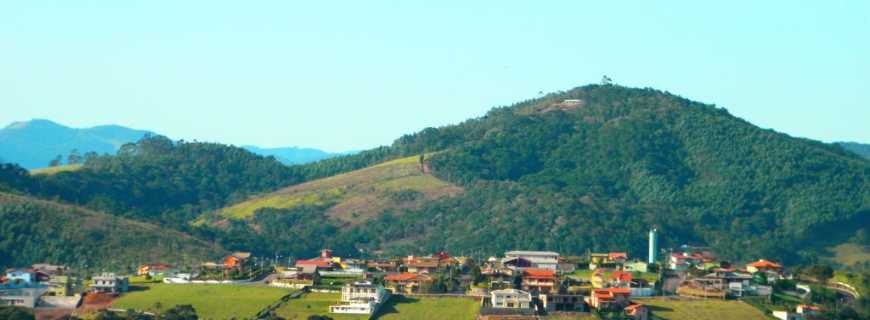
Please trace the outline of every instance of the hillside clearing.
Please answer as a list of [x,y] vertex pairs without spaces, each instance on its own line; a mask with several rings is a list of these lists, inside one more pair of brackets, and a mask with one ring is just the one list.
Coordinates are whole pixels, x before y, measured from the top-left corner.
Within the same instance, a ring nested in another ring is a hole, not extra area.
[[136,286],[137,290],[129,292],[118,299],[112,304],[112,308],[127,309],[155,312],[159,303],[160,309],[168,309],[176,305],[191,304],[201,319],[229,319],[234,317],[239,319],[252,318],[265,307],[277,301],[282,297],[292,292],[293,290],[249,285],[182,285],[160,284],[147,284],[149,285]]
[[51,175],[56,174],[62,172],[69,172],[78,170],[82,168],[82,164],[70,164],[66,165],[62,165],[58,166],[41,168],[29,170],[30,175]]
[[330,218],[350,224],[357,224],[375,216],[386,209],[398,209],[413,208],[425,201],[458,194],[462,189],[422,171],[418,155],[385,162],[358,170],[285,188],[267,195],[247,200],[200,218],[200,222],[211,219],[242,219],[250,217],[260,208],[271,208],[288,209],[303,205],[324,206],[329,207],[327,213]]
[[828,259],[846,266],[850,266],[860,262],[870,261],[870,247],[849,243],[844,243],[827,249],[834,255]]

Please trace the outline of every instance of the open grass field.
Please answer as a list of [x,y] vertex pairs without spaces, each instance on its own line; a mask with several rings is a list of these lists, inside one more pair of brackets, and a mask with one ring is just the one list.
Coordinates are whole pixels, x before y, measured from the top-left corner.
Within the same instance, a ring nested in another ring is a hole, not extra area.
[[83,166],[80,164],[73,164],[69,165],[64,165],[53,167],[48,167],[29,170],[30,175],[50,175],[55,174],[60,172],[75,171],[81,168]]
[[[380,320],[431,320],[442,319],[471,320],[476,318],[479,310],[479,303],[473,299],[446,297],[438,298],[393,296],[388,303],[383,306],[373,319]],[[289,320],[305,319],[311,315],[327,315],[336,320],[345,320],[366,319],[366,316],[329,314],[328,309],[329,305],[337,304],[340,298],[340,294],[334,293],[308,293],[299,299],[291,300],[277,311],[278,315]]]
[[650,310],[655,317],[668,320],[763,320],[769,318],[759,310],[746,303],[739,301],[707,300],[693,300],[658,298],[651,299],[636,299],[637,302],[650,306]]
[[189,304],[195,308],[200,319],[229,319],[233,317],[242,319],[255,317],[256,313],[293,291],[289,289],[285,289],[250,285],[184,285],[162,284],[147,284],[131,287],[135,290],[120,297],[112,303],[113,308],[142,310],[143,311],[157,311],[155,306],[158,302],[164,310],[176,305]]
[[304,320],[313,315],[327,315],[336,320],[364,320],[369,317],[364,316],[333,314],[329,314],[329,306],[337,303],[340,299],[340,294],[336,293],[312,293],[305,294],[298,299],[292,299],[282,306],[276,311],[277,315],[288,320]]
[[330,207],[327,214],[333,219],[351,224],[361,223],[388,208],[398,209],[415,207],[424,201],[455,194],[463,191],[460,187],[450,184],[422,171],[417,156],[389,161],[347,173],[288,187],[270,194],[250,199],[215,212],[207,213],[199,219],[195,223],[214,222],[224,219],[242,219],[252,216],[257,209],[269,207],[286,209],[304,205],[325,205]]
[[426,320],[446,319],[465,320],[472,320],[476,318],[479,312],[479,302],[471,299],[454,297],[441,297],[437,298],[427,297],[416,297],[394,296],[387,304],[382,307],[375,319],[382,320],[409,320],[413,319]]

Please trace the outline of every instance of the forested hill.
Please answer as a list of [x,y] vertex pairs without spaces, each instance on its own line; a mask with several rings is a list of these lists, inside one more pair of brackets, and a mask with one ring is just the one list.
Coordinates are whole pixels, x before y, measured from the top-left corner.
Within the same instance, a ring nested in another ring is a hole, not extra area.
[[302,180],[300,171],[286,166],[272,158],[259,156],[240,148],[218,144],[180,141],[174,142],[162,136],[148,136],[135,143],[126,144],[119,149],[117,155],[106,155],[88,159],[80,169],[53,174],[32,176],[10,165],[4,166],[2,185],[5,181],[8,188],[40,197],[54,199],[117,215],[172,227],[182,227],[202,211],[219,208],[229,203],[245,199],[248,195],[272,190]]
[[69,265],[78,268],[85,267],[132,271],[138,264],[150,262],[168,262],[192,265],[204,260],[218,258],[224,251],[220,247],[179,232],[165,229],[149,224],[130,220],[76,207],[33,198],[0,192],[0,268],[25,266],[35,263],[45,262]]
[[870,145],[852,142],[838,142],[837,145],[839,145],[845,149],[853,152],[866,158],[870,159]]
[[[709,245],[730,259],[768,258],[789,261],[815,260],[822,246],[843,240],[858,229],[869,227],[870,200],[870,162],[835,146],[761,129],[714,106],[701,104],[662,91],[607,85],[591,85],[492,110],[487,115],[452,126],[426,129],[399,139],[391,147],[373,152],[327,160],[350,169],[403,155],[441,151],[427,160],[433,175],[463,187],[466,191],[456,196],[431,201],[418,208],[387,210],[380,216],[313,243],[327,244],[346,253],[377,249],[395,253],[425,252],[443,250],[492,254],[508,249],[549,249],[578,255],[590,250],[629,250],[634,256],[645,256],[645,231],[654,226],[663,230],[664,247],[682,244]],[[314,209],[306,208],[281,221],[273,211],[264,211],[261,221],[308,224]]]

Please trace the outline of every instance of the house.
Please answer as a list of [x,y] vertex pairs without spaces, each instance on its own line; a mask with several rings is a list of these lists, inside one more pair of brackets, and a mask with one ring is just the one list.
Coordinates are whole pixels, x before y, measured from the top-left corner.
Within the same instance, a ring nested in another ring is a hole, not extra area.
[[705,257],[700,253],[692,253],[684,252],[682,253],[672,253],[669,257],[668,262],[670,269],[674,270],[679,271],[687,270],[688,268],[697,266],[701,264],[705,261]]
[[32,269],[23,269],[19,270],[13,269],[9,269],[6,273],[6,288],[22,288],[32,286],[36,281],[36,276]]
[[615,263],[620,264],[625,262],[628,258],[628,256],[626,252],[609,252],[608,254],[607,263]]
[[600,268],[613,268],[617,267],[625,262],[628,258],[627,253],[623,252],[610,252],[606,253],[589,253],[589,269],[594,270]]
[[224,269],[232,269],[243,270],[246,262],[251,256],[251,252],[234,252],[234,253],[225,257],[223,261],[223,265]]
[[36,287],[32,288],[24,288],[0,289],[0,306],[14,306],[28,308],[34,308],[37,304],[40,298],[45,292],[48,289],[41,287]]
[[590,307],[600,310],[618,310],[628,305],[630,296],[630,288],[608,288],[606,289],[593,289],[589,297],[585,298],[587,303]]
[[72,296],[73,292],[73,281],[71,277],[66,275],[52,275],[47,283],[48,289],[47,295],[54,296]]
[[779,310],[777,311],[773,311],[772,314],[774,318],[782,320],[801,320],[805,319],[801,315],[788,311]]
[[409,273],[414,273],[418,274],[427,273],[435,273],[441,265],[439,258],[425,257],[420,257],[408,256],[403,262],[405,267]]
[[481,274],[489,280],[489,288],[494,289],[499,289],[508,288],[512,286],[512,280],[513,270],[509,269],[495,268],[481,268]]
[[648,271],[648,263],[643,261],[638,260],[634,260],[634,261],[627,262],[623,264],[623,271],[630,272],[636,272],[647,273]]
[[762,259],[755,262],[750,263],[746,265],[746,270],[751,273],[762,272],[772,272],[779,273],[782,267],[781,265],[767,260]]
[[501,290],[495,290],[490,293],[491,302],[493,308],[529,309],[531,306],[532,297],[530,293],[525,291],[514,289],[503,289]]
[[355,282],[344,285],[341,291],[341,303],[337,305],[330,305],[329,309],[331,313],[358,314],[372,315],[376,313],[379,308],[389,299],[389,294],[382,285],[375,285],[370,282]]
[[626,288],[630,287],[633,278],[631,273],[622,271],[615,271],[610,273],[608,277],[607,285],[611,287]]
[[814,306],[807,305],[803,304],[801,304],[796,307],[796,312],[799,314],[806,316],[810,316],[817,315],[821,312],[821,308]]
[[557,291],[557,281],[554,270],[548,269],[527,268],[522,271],[522,275],[521,286],[523,290],[532,292],[545,294]]
[[129,282],[127,277],[117,276],[113,273],[104,273],[92,278],[93,282],[90,286],[92,292],[99,293],[110,293],[115,294],[127,292],[129,288]]
[[632,303],[623,309],[626,316],[632,319],[637,320],[645,320],[649,319],[649,308],[643,304]]
[[298,267],[314,267],[320,270],[331,270],[335,269],[338,265],[335,260],[340,261],[340,258],[336,259],[332,256],[332,250],[328,249],[322,249],[319,256],[315,258],[304,260],[299,260],[294,264]]
[[381,272],[398,272],[399,268],[399,264],[398,261],[392,260],[376,260],[372,261],[368,261],[365,266],[369,269]]
[[307,266],[303,268],[296,267],[285,269],[279,269],[277,273],[277,277],[268,283],[272,286],[289,288],[302,289],[311,286],[320,278],[315,267]]
[[152,276],[162,276],[174,273],[174,271],[170,265],[159,263],[153,263],[149,264],[145,264],[141,265],[137,268],[137,276],[145,276],[147,275]]
[[587,311],[585,297],[580,294],[566,294],[553,293],[539,295],[538,298],[542,303],[545,310],[549,312],[557,311],[562,312],[582,312]]
[[38,263],[31,265],[32,269],[36,272],[40,272],[49,276],[62,274],[66,274],[69,270],[69,268],[65,266],[61,265],[55,265],[44,263]]
[[394,293],[417,293],[424,284],[432,282],[432,278],[425,274],[403,273],[399,274],[394,274],[386,275],[383,279],[387,288],[391,290]]
[[514,259],[524,259],[530,263],[530,268],[556,270],[559,263],[559,253],[547,251],[509,251],[505,253],[505,259],[503,260],[503,264]]

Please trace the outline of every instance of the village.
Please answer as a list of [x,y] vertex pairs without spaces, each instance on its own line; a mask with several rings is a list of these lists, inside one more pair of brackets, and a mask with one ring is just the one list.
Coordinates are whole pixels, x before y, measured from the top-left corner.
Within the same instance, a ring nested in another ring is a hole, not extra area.
[[[220,262],[204,262],[194,268],[181,269],[166,263],[144,263],[132,274],[111,273],[83,274],[67,267],[47,264],[35,264],[29,267],[7,270],[0,286],[0,305],[30,308],[41,318],[48,319],[70,314],[85,317],[96,312],[127,310],[116,305],[140,283],[164,286],[257,286],[287,289],[277,302],[268,304],[246,318],[261,319],[294,313],[281,309],[295,300],[304,300],[308,294],[334,294],[325,309],[305,311],[324,317],[319,319],[355,315],[362,319],[376,318],[383,307],[392,300],[410,297],[461,299],[473,303],[477,319],[539,319],[557,315],[565,319],[603,318],[608,319],[656,319],[656,308],[648,303],[651,299],[696,300],[740,300],[769,302],[775,291],[795,297],[795,301],[804,301],[811,288],[798,282],[780,264],[762,259],[739,264],[718,260],[714,252],[701,247],[683,246],[665,251],[658,248],[657,230],[650,230],[647,257],[633,257],[625,252],[588,253],[582,256],[564,256],[557,252],[541,251],[507,251],[500,257],[474,258],[441,252],[419,256],[409,256],[375,259],[345,258],[333,255],[331,250],[324,248],[316,258],[294,260],[257,258],[246,252],[236,252],[227,256]],[[768,315],[783,320],[812,319],[821,310],[817,307],[801,302],[782,306]]]

